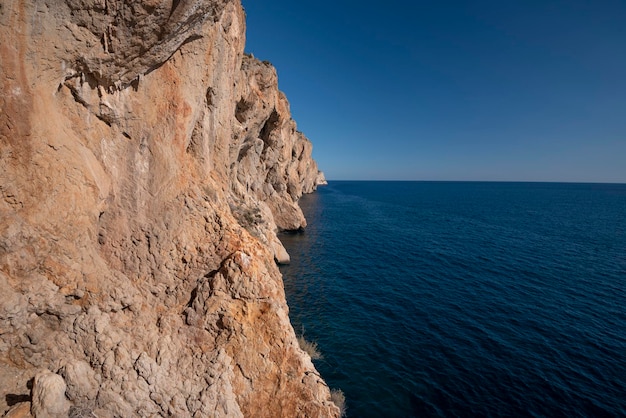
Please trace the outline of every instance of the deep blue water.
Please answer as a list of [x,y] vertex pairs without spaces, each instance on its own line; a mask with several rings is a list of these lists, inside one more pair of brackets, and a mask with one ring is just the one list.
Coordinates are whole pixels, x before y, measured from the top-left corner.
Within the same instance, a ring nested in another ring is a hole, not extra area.
[[280,236],[292,257],[292,264],[282,268],[292,322],[297,332],[304,331],[306,339],[317,342],[324,358],[314,363],[332,388],[341,388],[346,395],[348,417],[578,417],[626,416],[626,185],[531,183],[398,182],[332,182],[300,200],[309,224],[305,233]]

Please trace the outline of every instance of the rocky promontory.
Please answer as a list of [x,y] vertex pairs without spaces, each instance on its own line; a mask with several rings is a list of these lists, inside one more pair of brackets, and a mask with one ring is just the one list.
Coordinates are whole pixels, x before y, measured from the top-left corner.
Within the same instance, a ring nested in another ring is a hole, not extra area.
[[297,199],[325,181],[311,157],[311,144],[291,119],[288,102],[278,88],[275,68],[244,53],[245,15],[239,0],[91,0],[17,1],[0,3],[0,369],[0,412],[13,416],[57,417],[72,416],[121,417],[175,416],[180,417],[337,417],[340,411],[331,401],[328,387],[298,344],[289,319],[282,278],[275,262],[288,262],[288,256],[275,234],[281,230],[298,230],[306,225]]

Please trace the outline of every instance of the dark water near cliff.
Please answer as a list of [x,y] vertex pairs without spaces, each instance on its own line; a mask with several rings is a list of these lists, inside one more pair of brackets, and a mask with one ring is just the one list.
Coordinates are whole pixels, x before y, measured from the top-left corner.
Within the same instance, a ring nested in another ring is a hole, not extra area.
[[300,200],[310,225],[304,234],[281,236],[292,257],[292,265],[282,268],[291,315],[297,333],[304,329],[306,339],[316,341],[324,357],[315,364],[331,387],[341,388],[347,397],[348,417],[488,416],[574,417],[626,416],[626,185],[509,183],[384,182],[335,182]]

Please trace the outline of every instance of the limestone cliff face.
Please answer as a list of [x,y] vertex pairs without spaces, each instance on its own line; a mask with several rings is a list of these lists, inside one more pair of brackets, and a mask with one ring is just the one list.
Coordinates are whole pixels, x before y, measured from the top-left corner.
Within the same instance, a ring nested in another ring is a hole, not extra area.
[[305,353],[300,350],[289,322],[282,281],[275,260],[286,262],[288,257],[276,236],[277,230],[303,228],[306,223],[296,201],[323,181],[311,156],[311,143],[295,128],[286,98],[278,91],[276,72],[270,65],[243,54],[245,38],[244,12],[237,0],[77,0],[30,2],[18,0],[0,5],[0,347],[0,413],[13,406],[13,416],[61,416],[93,413],[99,417],[170,416],[219,417],[338,416],[340,410],[330,401],[329,390]]

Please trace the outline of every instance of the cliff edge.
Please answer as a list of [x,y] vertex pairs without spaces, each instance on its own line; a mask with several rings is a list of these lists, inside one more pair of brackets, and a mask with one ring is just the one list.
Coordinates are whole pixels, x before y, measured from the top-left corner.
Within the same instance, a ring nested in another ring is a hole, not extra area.
[[13,416],[57,417],[64,416],[128,417],[140,416],[247,417],[338,417],[339,409],[331,402],[329,390],[308,357],[299,347],[288,315],[281,275],[275,263],[289,259],[275,232],[303,228],[306,222],[296,202],[324,180],[311,157],[311,143],[297,130],[273,67],[244,54],[245,15],[237,0],[70,0],[31,2],[18,0],[0,5],[0,359],[0,412]]

